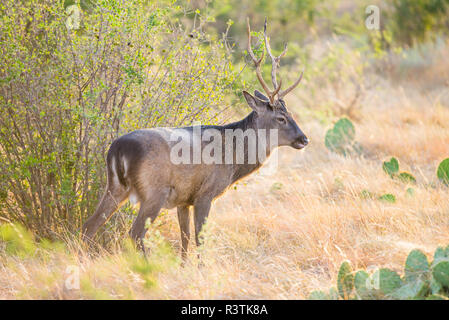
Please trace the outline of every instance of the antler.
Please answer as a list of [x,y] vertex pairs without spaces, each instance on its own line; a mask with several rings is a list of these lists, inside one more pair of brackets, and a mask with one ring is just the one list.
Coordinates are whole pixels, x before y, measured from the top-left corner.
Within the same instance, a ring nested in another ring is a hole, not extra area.
[[299,77],[296,81],[296,82],[291,85],[290,87],[283,91],[278,94],[279,99],[283,98],[286,95],[294,89],[300,82],[302,80],[303,74],[304,71],[302,71]]
[[263,60],[265,51],[264,53],[264,50],[260,59],[257,59],[252,50],[251,43],[251,31],[250,27],[249,18],[247,18],[247,22],[248,42],[248,52],[252,59],[256,68],[256,74],[259,81],[267,95],[269,99],[271,104],[273,104],[275,95],[279,92],[281,85],[277,86],[276,86],[274,91],[271,91],[268,87],[264,80],[260,69],[262,60]]
[[280,67],[280,59],[286,54],[287,50],[287,44],[284,45],[284,49],[282,53],[277,57],[272,54],[266,31],[267,29],[267,18],[265,18],[264,29],[264,35],[265,47],[269,56],[270,56],[272,63],[271,78],[274,89],[273,91],[270,90],[264,80],[261,74],[260,67],[260,63],[262,62],[264,55],[263,51],[262,56],[258,61],[251,48],[251,37],[249,20],[247,17],[248,41],[248,51],[256,67],[256,73],[260,83],[267,94],[271,102],[273,105],[276,94],[278,94],[279,99],[283,98],[287,94],[293,90],[300,82],[303,76],[303,71],[300,76],[290,87],[285,90],[281,91],[280,90],[282,84],[282,80],[281,78],[278,85],[276,77],[277,72],[277,68]]
[[[272,67],[271,76],[272,82],[274,89],[278,88],[276,77],[277,68],[280,66],[280,59],[286,54],[287,48],[287,43],[285,43],[283,52],[277,57],[273,56],[266,32],[267,28],[267,18],[265,18],[264,29],[264,38],[266,50],[272,61]],[[280,83],[283,80],[281,79]]]

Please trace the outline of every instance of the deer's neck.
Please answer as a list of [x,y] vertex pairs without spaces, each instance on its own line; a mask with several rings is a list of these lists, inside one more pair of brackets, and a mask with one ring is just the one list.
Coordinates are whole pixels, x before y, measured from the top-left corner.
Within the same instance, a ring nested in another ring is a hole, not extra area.
[[246,117],[239,121],[227,124],[222,127],[225,129],[241,129],[244,131],[248,129],[251,129],[256,130],[255,120],[257,116],[255,112],[253,110],[251,113],[246,116]]
[[[264,161],[270,154],[270,149],[268,145],[264,146],[266,151],[266,155],[261,161],[257,153],[255,159],[255,163],[248,163],[250,149],[248,146],[248,139],[245,139],[244,152],[244,158],[245,160],[243,164],[238,164],[234,163],[232,166],[232,182],[235,182],[248,175],[255,171],[261,167]],[[224,126],[225,129],[234,129],[232,130],[240,129],[244,132],[247,130],[254,130],[256,137],[258,134],[257,127],[255,122],[257,115],[253,110],[248,116],[241,120]],[[259,144],[262,143],[257,137],[257,147],[256,150],[261,147]],[[266,138],[264,144],[268,141]]]

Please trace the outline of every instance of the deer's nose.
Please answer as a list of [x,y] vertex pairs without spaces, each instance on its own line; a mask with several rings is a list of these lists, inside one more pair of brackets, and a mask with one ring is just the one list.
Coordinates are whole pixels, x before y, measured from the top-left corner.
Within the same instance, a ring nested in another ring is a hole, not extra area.
[[305,147],[309,142],[309,139],[304,135],[300,137],[299,140]]

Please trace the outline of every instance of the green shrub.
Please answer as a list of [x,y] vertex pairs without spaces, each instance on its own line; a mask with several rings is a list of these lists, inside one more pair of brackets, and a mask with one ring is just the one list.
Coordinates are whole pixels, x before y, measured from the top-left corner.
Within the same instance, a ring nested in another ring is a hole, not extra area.
[[401,277],[397,272],[386,268],[382,268],[377,270],[371,274],[364,270],[360,270],[353,272],[351,266],[348,261],[343,262],[339,270],[337,281],[337,286],[340,294],[336,297],[332,298],[331,292],[333,288],[327,293],[324,291],[315,291],[311,293],[309,298],[317,300],[332,299],[415,299],[444,300],[449,299],[449,245],[445,248],[440,247],[435,251],[433,263],[429,263],[426,255],[419,250],[412,250],[405,261],[404,273]]
[[[0,66],[0,198],[0,217],[19,222],[35,232],[37,236],[54,237],[58,232],[79,230],[83,222],[94,210],[105,182],[105,155],[111,141],[121,134],[143,127],[186,125],[198,120],[208,122],[215,118],[226,105],[225,96],[231,97],[238,72],[231,63],[230,50],[224,42],[196,29],[191,30],[192,37],[186,36],[182,8],[170,2],[101,0],[95,1],[81,1],[81,8],[73,1],[32,0],[27,2],[6,0],[0,4],[1,61]],[[197,20],[202,27],[206,23],[199,13]]]
[[0,242],[3,242],[5,245],[5,250],[8,254],[15,255],[22,257],[25,257],[30,255],[34,255],[36,248],[35,242],[32,234],[20,225],[16,224],[6,223],[1,225],[0,226]]
[[449,0],[392,0],[392,10],[390,9],[387,14],[387,28],[392,31],[393,39],[405,45],[411,46],[417,43],[425,41],[429,39],[435,39],[439,32],[447,30],[447,21],[449,14]]

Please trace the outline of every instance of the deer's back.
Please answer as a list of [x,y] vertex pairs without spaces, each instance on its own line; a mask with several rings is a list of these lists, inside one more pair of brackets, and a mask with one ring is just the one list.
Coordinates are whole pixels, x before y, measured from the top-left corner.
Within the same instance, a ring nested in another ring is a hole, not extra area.
[[[173,128],[154,128],[134,131],[119,138],[112,143],[108,155],[108,168],[112,177],[117,176],[116,182],[123,184],[130,190],[130,199],[140,202],[144,201],[149,193],[160,190],[166,190],[170,193],[164,208],[170,208],[181,205],[193,205],[196,198],[201,197],[208,197],[212,199],[221,194],[231,182],[230,168],[224,165],[206,164],[174,164],[170,156],[171,149],[178,141],[171,141],[170,137],[175,130],[182,135],[192,135],[188,130]],[[191,141],[191,137],[185,137],[186,141]],[[113,183],[114,179],[109,179]]]

